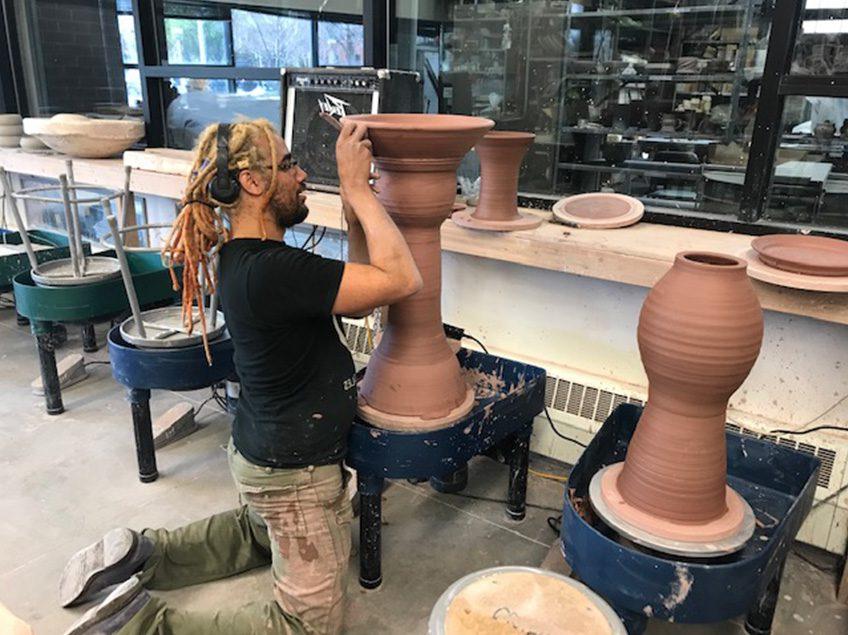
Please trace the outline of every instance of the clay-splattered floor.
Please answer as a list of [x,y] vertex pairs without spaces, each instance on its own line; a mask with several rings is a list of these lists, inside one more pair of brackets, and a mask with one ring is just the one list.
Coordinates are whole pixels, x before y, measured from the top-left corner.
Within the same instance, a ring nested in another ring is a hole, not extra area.
[[[56,604],[56,583],[67,556],[114,526],[176,526],[237,504],[222,448],[229,435],[229,417],[207,404],[199,418],[204,429],[158,453],[161,479],[145,486],[137,481],[129,408],[107,365],[90,366],[91,378],[64,393],[67,412],[58,418],[44,415],[42,400],[29,394],[28,384],[37,373],[36,353],[28,329],[16,327],[13,312],[3,309],[0,313],[0,475],[3,509],[0,523],[0,601],[34,625],[37,635],[60,633],[83,609],[62,610]],[[394,484],[384,494],[384,587],[375,591],[362,591],[355,580],[356,560],[352,559],[347,632],[352,634],[401,633],[405,635],[425,633],[430,608],[444,589],[454,580],[471,571],[500,564],[539,565],[546,557],[554,537],[545,520],[561,502],[561,484],[535,477],[530,478],[528,518],[520,525],[505,521],[501,499],[506,492],[506,468],[485,458],[472,463],[470,485],[463,496],[437,494],[426,485]],[[815,568],[808,560],[825,569],[836,567],[833,560],[820,552],[803,550],[806,560],[794,555],[787,566],[774,634],[848,634],[848,608],[835,604],[835,573]],[[181,608],[200,610],[271,598],[268,571],[261,570],[229,580],[161,594]],[[743,632],[739,624],[729,623],[695,628],[653,623],[649,633],[733,634]],[[154,416],[177,402],[182,397],[167,393],[154,393]],[[72,328],[69,342],[58,354],[81,350],[79,332]],[[563,469],[535,459],[536,469],[559,471]],[[106,360],[104,350],[86,357]],[[196,404],[206,393],[187,395]],[[104,329],[98,328],[99,341],[103,342]],[[354,525],[354,550],[358,528]]]

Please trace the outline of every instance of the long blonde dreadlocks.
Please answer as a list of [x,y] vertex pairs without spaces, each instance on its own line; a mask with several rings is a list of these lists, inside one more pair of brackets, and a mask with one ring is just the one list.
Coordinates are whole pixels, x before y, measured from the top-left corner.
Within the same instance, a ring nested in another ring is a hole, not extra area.
[[[190,335],[195,323],[199,321],[207,363],[211,364],[211,355],[208,344],[206,319],[204,307],[203,286],[211,293],[217,290],[216,274],[210,264],[223,243],[230,239],[223,215],[230,213],[239,203],[225,204],[213,198],[208,187],[216,174],[218,124],[212,124],[203,131],[197,142],[194,161],[177,217],[161,253],[169,268],[174,291],[181,289],[174,269],[175,265],[182,265],[182,322]],[[267,172],[268,158],[258,142],[264,137],[270,149],[270,181],[264,196],[269,198],[273,195],[278,167],[278,159],[274,140],[277,132],[273,125],[265,118],[231,124],[228,145],[228,169],[235,172],[248,169]],[[260,219],[262,238],[266,238],[264,220]],[[198,307],[197,318],[194,312],[194,306]]]

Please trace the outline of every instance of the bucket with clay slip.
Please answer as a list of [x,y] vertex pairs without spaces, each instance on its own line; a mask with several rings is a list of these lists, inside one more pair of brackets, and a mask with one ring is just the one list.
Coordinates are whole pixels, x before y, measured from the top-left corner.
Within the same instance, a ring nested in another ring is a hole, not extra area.
[[581,583],[550,571],[524,566],[502,566],[474,572],[453,583],[441,596],[431,612],[428,635],[470,635],[478,633],[556,633],[560,635],[626,635],[625,627],[615,612],[603,599]]

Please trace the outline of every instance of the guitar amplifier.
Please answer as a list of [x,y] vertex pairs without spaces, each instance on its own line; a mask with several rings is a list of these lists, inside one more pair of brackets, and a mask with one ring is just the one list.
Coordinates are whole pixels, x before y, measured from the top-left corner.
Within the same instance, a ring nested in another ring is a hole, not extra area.
[[293,157],[308,174],[308,183],[316,189],[338,191],[338,181],[335,155],[336,129],[321,117],[322,112],[338,119],[347,115],[360,114],[421,112],[423,108],[423,90],[420,75],[414,72],[367,68],[282,68],[281,73],[281,98],[284,139]]

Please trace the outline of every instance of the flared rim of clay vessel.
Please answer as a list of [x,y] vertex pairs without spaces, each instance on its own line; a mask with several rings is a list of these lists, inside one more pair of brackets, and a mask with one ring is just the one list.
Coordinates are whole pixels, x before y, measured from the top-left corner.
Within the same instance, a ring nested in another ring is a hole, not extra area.
[[755,517],[748,502],[731,488],[726,486],[727,511],[719,518],[701,523],[689,523],[679,522],[649,514],[627,503],[618,489],[618,478],[625,463],[619,462],[604,468],[595,474],[590,485],[590,501],[595,511],[604,522],[623,536],[640,545],[668,554],[693,557],[713,557],[733,553],[743,548],[755,531]]
[[[636,223],[644,216],[644,204],[636,198],[621,194],[604,192],[595,192],[570,196],[557,201],[552,208],[554,218],[565,224],[581,228],[594,229],[613,229],[626,227]],[[586,214],[586,206],[591,204],[612,206],[611,210],[596,214]]]
[[501,143],[513,142],[522,143],[528,143],[533,141],[536,135],[530,132],[520,131],[490,130],[484,136],[477,144],[486,142]]
[[386,113],[382,114],[371,114],[349,115],[343,118],[342,122],[348,120],[365,123],[369,128],[382,129],[401,129],[407,131],[431,131],[448,132],[466,130],[489,130],[495,125],[494,121],[485,118],[465,115],[441,114]]
[[466,229],[477,230],[501,232],[531,230],[541,226],[545,220],[535,215],[517,213],[517,217],[509,220],[491,220],[479,219],[467,211],[458,211],[451,214],[451,220],[457,225]]
[[475,403],[475,392],[473,387],[467,386],[464,401],[447,414],[441,417],[428,419],[418,416],[398,415],[380,411],[363,401],[358,402],[357,415],[366,422],[378,428],[400,432],[416,433],[433,431],[451,426],[461,419],[471,411]]
[[716,252],[700,251],[684,251],[675,255],[675,264],[683,266],[690,269],[710,270],[711,272],[722,271],[732,271],[745,270],[747,267],[747,262],[739,257]]
[[772,267],[761,261],[757,253],[752,249],[747,249],[739,255],[748,263],[747,274],[752,278],[767,283],[794,289],[834,293],[848,293],[848,276],[817,276],[790,272]]

